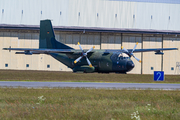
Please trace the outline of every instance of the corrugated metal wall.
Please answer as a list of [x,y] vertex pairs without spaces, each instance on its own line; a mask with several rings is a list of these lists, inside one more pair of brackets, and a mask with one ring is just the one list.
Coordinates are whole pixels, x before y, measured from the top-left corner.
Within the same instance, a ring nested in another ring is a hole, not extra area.
[[180,4],[159,3],[139,2],[119,1],[97,0],[50,0],[52,1],[46,0],[0,0],[0,24],[15,24],[20,25],[18,24],[33,25],[39,25],[39,21],[43,19],[51,19],[54,26],[74,26],[95,27],[118,28],[131,28],[146,29],[169,30],[180,30],[180,26],[179,22],[180,18]]

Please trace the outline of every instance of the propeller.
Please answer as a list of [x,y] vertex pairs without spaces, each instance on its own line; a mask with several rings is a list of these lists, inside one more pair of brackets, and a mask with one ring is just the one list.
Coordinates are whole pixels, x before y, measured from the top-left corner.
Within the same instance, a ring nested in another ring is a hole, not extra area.
[[89,66],[92,67],[92,65],[88,58],[87,59],[87,54],[92,51],[95,47],[94,45],[92,48],[91,48],[85,53],[81,46],[79,42],[78,43],[79,47],[82,51],[82,55],[74,61],[75,64],[79,61],[84,57],[86,57],[86,60]]
[[121,48],[127,53],[129,53],[127,54],[131,57],[132,55],[137,61],[141,63],[142,61],[135,56],[134,55],[133,53],[136,48],[138,44],[138,42],[137,42],[131,52],[130,52],[125,48],[122,46]]

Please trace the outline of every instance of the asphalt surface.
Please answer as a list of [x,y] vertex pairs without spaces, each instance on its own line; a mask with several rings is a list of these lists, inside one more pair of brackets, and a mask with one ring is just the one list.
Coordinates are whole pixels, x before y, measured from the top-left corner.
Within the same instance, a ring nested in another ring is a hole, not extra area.
[[116,89],[157,89],[170,90],[179,89],[180,91],[180,84],[166,84],[156,83],[158,84],[152,83],[103,83],[81,82],[29,82],[11,81],[0,81],[0,86],[3,87],[21,87],[34,88],[51,87],[49,88],[58,87],[68,87],[77,88],[75,87],[84,88],[99,88]]

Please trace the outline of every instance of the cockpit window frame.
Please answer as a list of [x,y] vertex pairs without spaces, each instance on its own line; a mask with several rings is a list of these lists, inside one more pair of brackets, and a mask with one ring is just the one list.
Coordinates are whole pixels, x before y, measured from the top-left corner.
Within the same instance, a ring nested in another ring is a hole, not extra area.
[[117,53],[113,53],[111,57],[110,58],[111,60],[116,62],[118,57],[118,54]]

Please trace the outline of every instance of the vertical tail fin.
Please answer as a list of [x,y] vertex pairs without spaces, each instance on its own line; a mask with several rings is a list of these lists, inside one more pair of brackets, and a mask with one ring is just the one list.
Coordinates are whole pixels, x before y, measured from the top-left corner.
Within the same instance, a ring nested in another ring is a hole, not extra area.
[[74,49],[62,43],[57,41],[55,38],[54,29],[53,31],[52,25],[50,20],[44,20],[40,21],[40,29],[39,44],[39,48],[54,49]]

